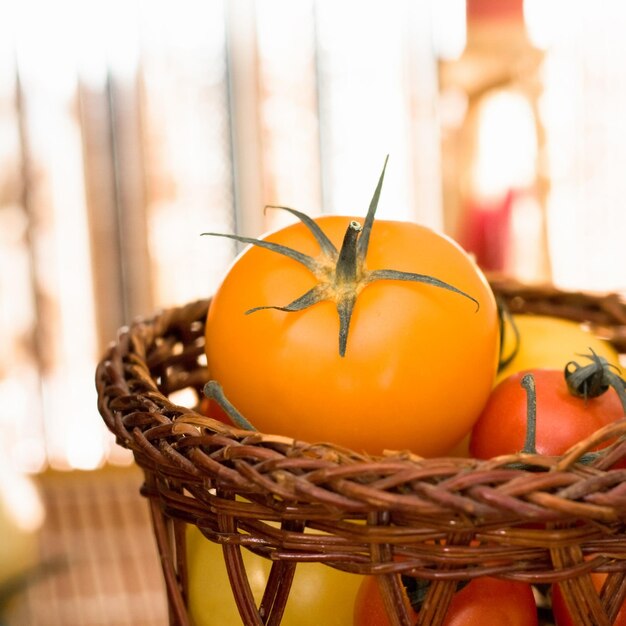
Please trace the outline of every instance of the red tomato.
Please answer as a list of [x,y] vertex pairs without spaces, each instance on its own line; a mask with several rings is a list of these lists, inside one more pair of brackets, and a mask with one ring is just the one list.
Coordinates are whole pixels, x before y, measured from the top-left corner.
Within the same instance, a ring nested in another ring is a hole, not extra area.
[[[559,585],[556,584],[552,586],[552,605],[553,615],[557,626],[577,626],[572,618]],[[612,626],[626,626],[626,603],[623,603]],[[599,592],[606,578],[606,574],[596,573],[592,573],[591,575],[593,586]]]
[[[448,452],[472,427],[493,386],[498,357],[499,335],[497,309],[491,288],[474,262],[454,241],[432,230],[410,222],[368,221],[361,227],[353,217],[325,216],[288,226],[264,238],[262,243],[291,249],[299,254],[298,260],[257,244],[245,250],[233,265],[212,300],[206,324],[206,346],[209,372],[223,389],[227,398],[257,430],[313,442],[326,441],[379,455],[385,449],[408,449],[428,457]],[[350,236],[357,247],[354,271],[339,273],[339,260],[353,258],[355,251],[344,255]],[[408,275],[434,277],[455,289],[406,279]],[[341,313],[348,306],[353,306],[348,332]],[[403,271],[405,278],[391,278],[387,270]],[[313,298],[312,304],[299,308],[305,299]],[[321,244],[318,229],[324,232]]]
[[525,443],[527,428],[527,393],[521,384],[524,374],[532,373],[535,381],[537,414],[536,421],[536,453],[547,455],[561,455],[571,447],[607,424],[624,417],[624,410],[617,394],[612,387],[600,396],[586,399],[574,396],[568,390],[562,370],[536,369],[514,374],[498,384],[494,389],[481,415],[473,428],[470,441],[470,452],[473,457],[485,459],[521,451]]
[[[525,583],[509,581],[488,577],[482,577],[471,581],[453,596],[442,626],[538,626],[538,614],[531,586]],[[356,598],[354,616],[354,626],[389,626],[390,622],[385,611],[382,597],[376,577],[368,576],[363,581]],[[413,620],[417,618],[417,614],[411,610]]]

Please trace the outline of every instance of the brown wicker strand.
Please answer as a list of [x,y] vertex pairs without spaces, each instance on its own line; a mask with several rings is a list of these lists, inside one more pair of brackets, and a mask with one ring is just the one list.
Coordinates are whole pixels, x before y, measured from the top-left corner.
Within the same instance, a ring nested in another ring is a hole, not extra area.
[[[379,583],[384,605],[390,620],[390,626],[411,626],[411,622],[404,599],[400,584],[399,576],[391,573],[379,575]],[[370,552],[372,563],[387,563],[394,560],[393,550],[391,544],[379,543],[373,543],[370,547]],[[380,526],[387,526],[389,522],[389,516],[385,513],[370,513],[367,520],[369,524],[375,527]]]
[[[236,604],[244,624],[252,626],[262,626],[263,622],[256,607],[244,565],[240,545],[234,542],[222,543],[224,558]],[[236,533],[236,526],[233,518],[218,514],[217,520],[219,532],[231,534]]]
[[150,499],[150,512],[167,591],[171,626],[191,626],[182,589],[172,556],[172,547],[169,535],[168,525],[172,523],[164,517],[156,500]]

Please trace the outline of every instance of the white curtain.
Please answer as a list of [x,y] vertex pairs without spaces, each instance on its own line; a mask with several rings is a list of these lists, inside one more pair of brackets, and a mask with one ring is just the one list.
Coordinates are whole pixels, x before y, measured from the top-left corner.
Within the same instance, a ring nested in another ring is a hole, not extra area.
[[262,213],[265,203],[287,204],[314,214],[325,211],[364,213],[386,154],[391,155],[380,215],[415,219],[432,226],[441,224],[438,129],[436,115],[436,62],[431,39],[430,2],[354,2],[263,0],[89,0],[22,0],[0,3],[0,379],[0,452],[24,470],[97,466],[107,461],[126,462],[129,457],[116,447],[97,413],[93,377],[96,362],[118,327],[159,308],[210,296],[237,250],[227,240],[211,241],[199,236],[204,230],[234,231],[253,236],[280,225],[275,212]]

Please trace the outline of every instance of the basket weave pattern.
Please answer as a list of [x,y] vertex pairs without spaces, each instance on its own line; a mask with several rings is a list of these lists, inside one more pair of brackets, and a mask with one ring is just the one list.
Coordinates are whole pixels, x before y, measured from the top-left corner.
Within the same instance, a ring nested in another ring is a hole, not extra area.
[[[576,460],[602,441],[626,435],[626,419],[598,432],[562,457],[512,456],[482,461],[463,458],[422,459],[405,450],[374,459],[329,443],[315,444],[233,428],[169,400],[170,393],[190,388],[199,400],[208,375],[204,362],[204,322],[209,300],[165,311],[122,330],[97,368],[96,381],[100,413],[120,444],[131,450],[146,479],[142,492],[149,501],[169,599],[171,624],[187,624],[184,523],[196,524],[207,538],[220,543],[243,622],[247,625],[279,624],[297,562],[316,561],[357,574],[379,574],[384,600],[394,625],[410,625],[397,572],[432,580],[418,620],[419,625],[439,626],[458,582],[489,574],[543,585],[559,581],[576,622],[585,626],[609,626],[626,595],[626,469],[609,469],[626,454],[626,438],[613,444],[589,466]],[[513,312],[534,312],[588,322],[626,354],[626,304],[616,296],[599,296],[526,286],[494,278],[491,285]],[[241,558],[242,547],[272,559],[273,567],[261,606],[255,606]],[[610,573],[603,590],[597,594],[588,575],[591,570]]]

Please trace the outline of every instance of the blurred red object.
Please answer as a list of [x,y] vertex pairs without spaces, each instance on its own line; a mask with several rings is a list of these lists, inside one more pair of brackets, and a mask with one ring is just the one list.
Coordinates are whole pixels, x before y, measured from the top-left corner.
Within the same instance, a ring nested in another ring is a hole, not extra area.
[[472,20],[491,19],[516,19],[523,20],[523,0],[467,0],[467,7],[466,11],[468,19]]
[[510,229],[512,209],[515,196],[515,191],[509,189],[503,196],[489,199],[470,199],[466,208],[465,217],[458,238],[459,242],[466,250],[474,255],[478,264],[483,270],[498,272],[505,271],[507,262],[507,252],[510,241]]

